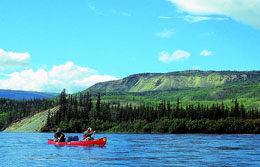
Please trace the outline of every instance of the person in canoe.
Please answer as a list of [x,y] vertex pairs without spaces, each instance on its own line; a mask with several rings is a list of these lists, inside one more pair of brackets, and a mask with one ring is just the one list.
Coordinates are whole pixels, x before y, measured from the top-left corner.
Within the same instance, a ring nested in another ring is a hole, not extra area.
[[65,142],[65,138],[66,139],[64,134],[62,132],[60,128],[58,128],[54,135],[54,141],[57,142]]
[[92,131],[92,128],[89,127],[83,134],[83,141],[95,140],[94,139],[92,136],[96,131]]

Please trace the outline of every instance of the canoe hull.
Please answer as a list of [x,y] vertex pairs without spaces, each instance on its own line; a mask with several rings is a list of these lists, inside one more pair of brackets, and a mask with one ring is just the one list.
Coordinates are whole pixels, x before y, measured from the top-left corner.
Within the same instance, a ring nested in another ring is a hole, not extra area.
[[87,141],[79,141],[63,142],[54,142],[53,140],[49,139],[48,140],[48,144],[51,144],[63,146],[70,146],[68,145],[75,146],[95,146],[93,145],[98,146],[104,146],[106,144],[107,140],[107,138],[105,137],[95,140]]

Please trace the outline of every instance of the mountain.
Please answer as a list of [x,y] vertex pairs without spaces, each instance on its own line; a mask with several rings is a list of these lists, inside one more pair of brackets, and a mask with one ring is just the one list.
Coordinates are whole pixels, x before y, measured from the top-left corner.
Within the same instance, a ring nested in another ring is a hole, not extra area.
[[28,91],[12,90],[0,89],[0,98],[6,98],[20,100],[24,99],[26,100],[36,98],[44,99],[42,98],[50,98],[54,97],[58,95],[57,93],[48,93],[42,92]]
[[156,91],[178,89],[200,88],[215,87],[225,85],[245,83],[250,84],[260,84],[260,71],[208,71],[190,70],[188,71],[184,71],[165,73],[149,73],[135,74],[119,80],[98,83],[87,89],[89,91],[114,92],[114,91],[133,92],[139,92]]

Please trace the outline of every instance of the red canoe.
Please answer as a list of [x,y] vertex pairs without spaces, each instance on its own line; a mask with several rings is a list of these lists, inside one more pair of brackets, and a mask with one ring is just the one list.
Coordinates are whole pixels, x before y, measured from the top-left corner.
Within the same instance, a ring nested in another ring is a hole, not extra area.
[[99,146],[104,146],[106,144],[107,140],[107,138],[105,137],[95,140],[85,141],[79,141],[63,142],[55,142],[51,139],[48,139],[48,144],[51,144],[63,146],[67,145],[80,146],[90,146],[94,145]]

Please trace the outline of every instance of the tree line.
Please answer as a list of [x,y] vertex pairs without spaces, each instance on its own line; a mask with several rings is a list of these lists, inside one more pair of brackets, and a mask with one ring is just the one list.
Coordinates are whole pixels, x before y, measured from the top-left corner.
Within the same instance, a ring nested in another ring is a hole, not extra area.
[[53,99],[36,99],[38,98],[27,100],[13,100],[5,98],[0,98],[0,130],[2,130],[12,123],[22,119],[22,118],[26,117],[31,116],[39,112],[55,106],[56,104],[55,100]]
[[94,98],[90,93],[75,95],[74,96],[66,94],[65,88],[61,93],[59,99],[59,110],[54,113],[49,112],[46,125],[42,129],[42,131],[53,131],[58,127],[62,128],[65,132],[81,132],[90,126],[97,130],[109,132],[151,133],[260,133],[260,113],[257,108],[246,110],[243,104],[239,104],[238,100],[234,98],[232,107],[227,106],[223,102],[210,105],[204,105],[199,103],[195,105],[194,104],[183,106],[178,97],[176,103],[171,102],[168,100],[163,100],[158,104],[143,104],[135,106],[131,104],[122,105],[118,102],[101,102],[101,95],[97,94]]

